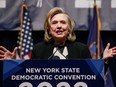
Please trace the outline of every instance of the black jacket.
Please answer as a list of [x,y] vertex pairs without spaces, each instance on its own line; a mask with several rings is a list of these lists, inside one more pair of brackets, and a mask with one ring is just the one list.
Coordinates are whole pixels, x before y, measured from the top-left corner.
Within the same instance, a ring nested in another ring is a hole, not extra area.
[[[91,58],[90,52],[87,46],[82,43],[78,42],[66,42],[66,44],[68,51],[68,59],[82,59]],[[32,59],[47,59],[53,54],[54,44],[53,43],[49,43],[41,42],[35,45],[33,50],[32,53]]]

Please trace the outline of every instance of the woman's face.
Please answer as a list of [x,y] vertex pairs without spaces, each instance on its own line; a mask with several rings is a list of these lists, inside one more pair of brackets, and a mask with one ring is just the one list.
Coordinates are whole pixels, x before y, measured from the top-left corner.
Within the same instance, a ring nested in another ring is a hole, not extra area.
[[68,34],[68,19],[66,15],[64,14],[57,14],[54,16],[53,17],[51,20],[50,25],[50,33],[54,39],[55,41],[62,40],[66,40],[66,38]]

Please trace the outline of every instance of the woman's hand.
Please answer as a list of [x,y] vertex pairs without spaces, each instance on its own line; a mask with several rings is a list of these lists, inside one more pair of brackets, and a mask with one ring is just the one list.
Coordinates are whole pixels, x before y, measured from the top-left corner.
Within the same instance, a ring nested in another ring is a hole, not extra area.
[[0,60],[9,59],[15,59],[16,57],[17,47],[14,48],[13,52],[11,52],[4,47],[2,46],[0,46]]
[[103,60],[104,58],[105,62],[109,60],[108,59],[113,57],[116,56],[116,46],[111,48],[110,47],[110,43],[108,43],[103,53]]

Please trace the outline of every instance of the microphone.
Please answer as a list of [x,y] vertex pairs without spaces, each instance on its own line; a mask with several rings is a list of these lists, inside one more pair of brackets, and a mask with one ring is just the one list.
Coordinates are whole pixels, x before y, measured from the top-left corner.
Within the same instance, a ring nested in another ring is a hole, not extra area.
[[[57,56],[54,56],[54,55],[58,50],[59,43],[58,45],[58,43],[54,43],[54,47],[56,47],[55,53],[54,51],[52,54],[48,59],[48,60],[50,59],[61,59]],[[54,57],[55,58],[53,58],[53,57]]]
[[54,48],[55,46],[54,50],[55,50],[53,53],[48,59],[67,59],[67,57],[63,54],[61,53],[59,49],[60,45],[58,43],[54,43]]

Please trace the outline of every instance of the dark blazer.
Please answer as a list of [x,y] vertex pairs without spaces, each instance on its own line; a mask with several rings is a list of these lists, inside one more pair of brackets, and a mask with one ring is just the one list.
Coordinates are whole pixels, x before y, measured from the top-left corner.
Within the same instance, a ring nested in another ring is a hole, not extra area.
[[[90,52],[87,46],[82,43],[78,42],[66,42],[66,44],[68,51],[68,59],[82,59],[91,58]],[[41,42],[35,45],[33,50],[32,53],[32,59],[47,59],[53,54],[54,44],[53,43],[49,43]]]

